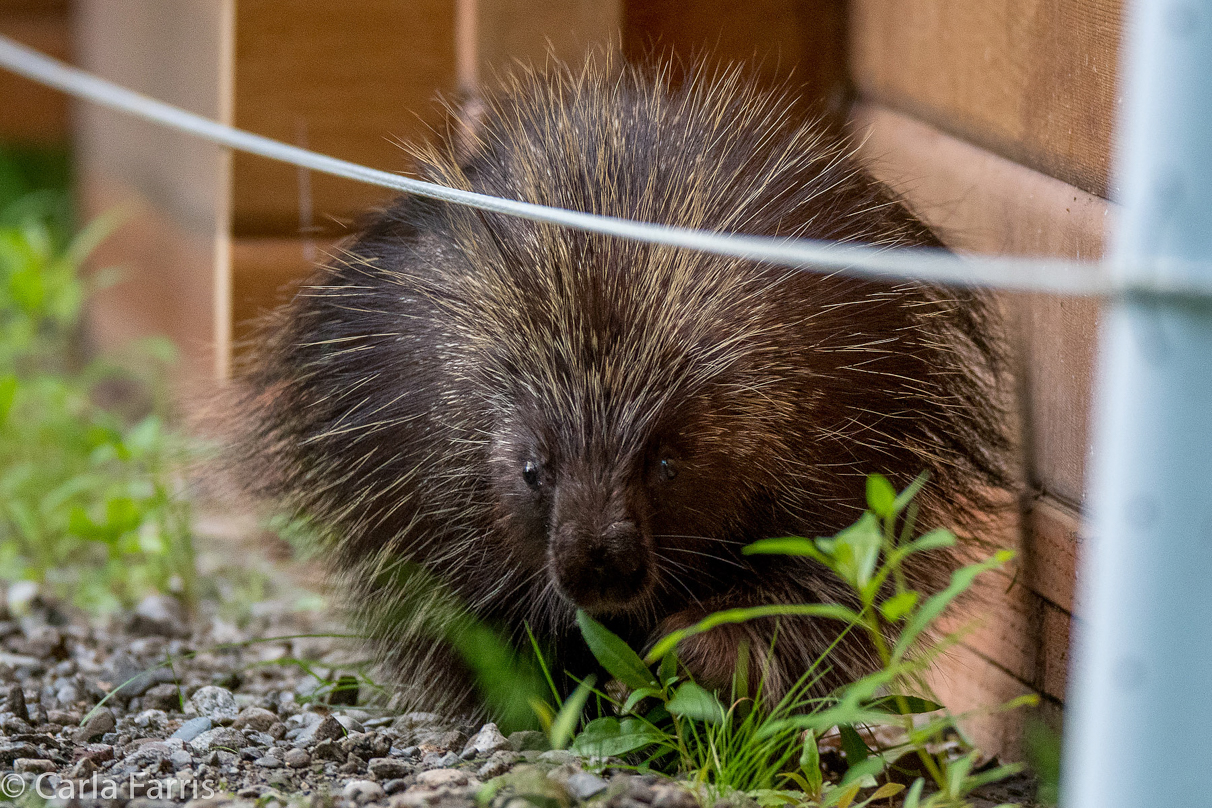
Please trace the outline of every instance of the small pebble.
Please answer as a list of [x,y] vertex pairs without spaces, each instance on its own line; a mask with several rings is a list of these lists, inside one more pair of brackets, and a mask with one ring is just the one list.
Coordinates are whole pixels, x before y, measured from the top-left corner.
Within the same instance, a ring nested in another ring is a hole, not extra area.
[[406,777],[413,772],[414,768],[409,762],[392,758],[373,758],[368,763],[368,771],[381,782]]
[[109,707],[102,707],[94,713],[84,725],[75,731],[72,739],[77,743],[85,743],[102,736],[114,729],[116,725],[116,719]]
[[13,763],[13,768],[15,772],[22,773],[41,774],[55,771],[57,767],[53,761],[45,759],[18,758]]
[[217,725],[232,724],[238,716],[239,711],[233,695],[230,691],[224,688],[215,686],[207,686],[199,689],[191,698],[187,708],[187,712],[193,712],[200,716],[208,717]]
[[270,711],[259,707],[247,707],[239,713],[232,726],[237,729],[249,729],[261,732],[266,732],[279,722],[277,715]]
[[605,780],[589,772],[579,771],[569,776],[566,786],[570,794],[578,801],[585,801],[607,789],[609,784]]
[[306,750],[297,748],[285,750],[283,757],[286,765],[292,768],[297,769],[305,768],[311,764],[311,756]]
[[213,724],[210,718],[204,716],[185,721],[171,736],[187,743],[193,740],[203,733],[211,729]]
[[386,794],[379,784],[369,780],[351,780],[342,791],[342,796],[346,799],[352,800],[355,804],[361,805],[377,801],[385,798]]
[[274,757],[265,756],[256,759],[253,761],[254,765],[262,768],[273,769],[281,768],[284,765],[283,762]]

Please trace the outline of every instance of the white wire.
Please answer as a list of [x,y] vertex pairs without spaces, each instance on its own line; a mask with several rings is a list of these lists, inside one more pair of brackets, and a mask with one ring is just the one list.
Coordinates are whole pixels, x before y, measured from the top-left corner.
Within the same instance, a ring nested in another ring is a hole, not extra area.
[[228,126],[141,94],[47,56],[7,37],[0,36],[0,66],[80,98],[191,134],[220,145],[325,173],[424,197],[516,217],[632,240],[816,271],[832,270],[863,277],[1077,295],[1107,295],[1127,293],[1212,298],[1212,286],[1185,272],[1167,273],[1131,283],[1102,263],[1011,257],[964,258],[943,250],[926,248],[885,249],[806,239],[788,239],[695,230],[572,211],[451,188],[382,171],[321,154]]

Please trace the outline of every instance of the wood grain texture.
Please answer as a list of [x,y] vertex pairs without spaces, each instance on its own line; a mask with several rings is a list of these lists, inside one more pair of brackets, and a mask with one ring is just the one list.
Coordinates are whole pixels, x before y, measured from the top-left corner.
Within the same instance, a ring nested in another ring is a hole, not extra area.
[[[950,650],[946,663],[935,667],[927,677],[932,689],[953,713],[972,713],[961,722],[966,733],[983,752],[998,755],[1003,762],[1020,761],[1026,759],[1025,730],[1028,721],[1038,718],[1054,728],[1060,728],[1061,708],[1056,701],[1035,691],[971,648],[961,645]],[[1041,697],[1038,708],[991,713],[991,708],[1032,692]]]
[[[123,226],[90,258],[91,267],[119,266],[126,282],[101,294],[89,311],[93,337],[111,348],[133,337],[161,334],[171,337],[182,351],[179,379],[186,385],[222,376],[226,354],[221,345],[216,351],[216,324],[226,311],[225,268],[218,248],[226,233],[224,151],[195,138],[91,105],[79,105],[73,119],[82,216],[89,217],[120,207],[128,215]],[[211,118],[222,116],[221,57],[229,3],[212,0],[177,0],[170,6],[156,0],[80,0],[75,6],[73,28],[79,65],[111,80]]]
[[[69,102],[66,95],[23,78],[9,71],[0,70],[0,96],[4,105],[4,112],[0,117],[0,142],[64,144],[70,137]],[[71,61],[70,24],[66,8],[58,4],[0,4],[0,33],[61,60]]]
[[490,88],[501,73],[510,71],[518,64],[541,65],[550,57],[569,63],[580,61],[589,50],[617,46],[622,22],[622,12],[619,0],[469,0],[474,6],[475,78]]
[[[240,0],[236,7],[234,118],[236,125],[258,133],[383,170],[406,170],[410,164],[398,142],[424,138],[444,117],[434,96],[456,90],[454,0],[349,0],[339,3],[317,0],[283,3],[270,0]],[[233,231],[236,236],[297,235],[301,228],[336,236],[361,212],[390,198],[389,191],[312,173],[302,186],[298,169],[239,153],[234,162]]]
[[807,99],[809,104],[827,111],[839,109],[846,96],[846,4],[840,0],[753,0],[744,4],[728,0],[623,0],[623,45],[625,54],[633,61],[642,61],[654,52],[671,52],[684,61],[699,55],[723,62],[739,62],[751,67],[761,80],[771,84],[787,82],[801,99]]
[[950,133],[1092,193],[1108,197],[1111,145],[1118,100],[1116,81],[1121,24],[1121,0],[855,0],[850,5],[849,31],[851,75],[862,97],[910,113]]
[[[874,175],[901,193],[916,212],[935,228],[952,248],[963,252],[1096,259],[1102,256],[1105,230],[1113,208],[1100,198],[998,156],[905,115],[874,105],[859,105],[852,116],[851,127],[859,147],[859,155]],[[1020,359],[1025,437],[1031,482],[1041,490],[1075,506],[1083,501],[1084,468],[1088,450],[1088,425],[1097,323],[1097,304],[1090,300],[1043,295],[1004,295],[1009,335]]]
[[238,360],[245,354],[255,333],[257,321],[277,306],[288,301],[300,283],[312,273],[317,264],[327,261],[333,247],[334,242],[284,238],[265,238],[261,239],[236,239],[231,243],[233,343]]

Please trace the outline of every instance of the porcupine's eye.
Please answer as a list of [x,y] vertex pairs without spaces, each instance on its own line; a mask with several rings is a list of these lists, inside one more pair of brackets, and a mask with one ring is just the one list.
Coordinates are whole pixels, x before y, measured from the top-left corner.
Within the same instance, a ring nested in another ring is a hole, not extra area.
[[538,488],[540,481],[540,477],[538,464],[533,461],[526,461],[523,467],[522,475],[525,482],[532,488]]
[[659,461],[659,471],[661,479],[668,481],[673,480],[677,475],[678,471],[677,467],[671,459],[666,458]]

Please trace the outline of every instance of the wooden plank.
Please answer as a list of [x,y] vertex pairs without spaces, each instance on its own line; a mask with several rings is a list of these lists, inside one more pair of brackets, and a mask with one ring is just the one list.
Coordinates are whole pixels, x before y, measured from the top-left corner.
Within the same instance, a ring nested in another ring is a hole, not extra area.
[[1063,611],[1070,613],[1075,611],[1074,589],[1080,549],[1084,533],[1080,515],[1070,507],[1047,496],[1040,496],[1032,503],[1027,520],[1029,528],[1025,533],[1022,569],[1024,582],[1031,589]]
[[463,80],[470,80],[470,87],[480,83],[491,87],[495,82],[494,76],[512,70],[517,64],[542,65],[549,56],[568,63],[580,62],[588,51],[617,43],[621,22],[621,8],[618,0],[468,0],[474,9],[473,32],[469,39],[476,51],[470,58],[474,65],[472,74]]
[[942,622],[941,628],[946,632],[965,630],[964,645],[982,655],[1028,686],[1059,701],[1065,697],[1070,626],[1070,615],[1032,591],[1023,581],[1002,573],[992,573],[978,580],[963,605]]
[[862,97],[909,113],[946,131],[1097,195],[1108,197],[1111,144],[1118,99],[1115,75],[1118,62],[1122,0],[855,0],[850,5],[849,36],[851,74]]
[[[423,138],[443,117],[434,95],[456,90],[454,0],[349,0],[339,3],[317,0],[283,3],[270,0],[240,0],[236,7],[235,82],[235,125],[265,135],[384,170],[407,170],[410,163],[398,142]],[[294,168],[240,153],[234,161],[233,232],[238,236],[297,235],[302,228],[339,237],[353,218],[390,197],[389,192],[359,183],[300,172]]]
[[841,110],[848,86],[845,45],[846,4],[840,0],[755,0],[741,4],[728,0],[625,0],[623,7],[623,51],[631,61],[643,61],[653,53],[671,53],[686,61],[700,56],[726,63],[737,62],[749,65],[763,82],[793,86],[797,98],[806,99],[820,110]]
[[307,239],[235,239],[231,246],[232,284],[232,329],[237,362],[246,352],[249,340],[255,336],[257,321],[277,306],[288,301],[300,282],[309,276],[317,264],[325,262],[333,247],[333,242],[317,242]]
[[[1070,257],[1094,260],[1102,255],[1106,223],[1113,210],[1104,200],[967,143],[919,121],[883,107],[859,105],[850,121],[860,157],[876,177],[900,192],[919,215],[936,228],[950,246],[962,252]],[[1010,336],[1020,360],[1027,459],[1033,485],[1074,506],[1082,501],[1098,305],[1085,299],[1025,294],[1004,296]]]
[[[172,338],[182,350],[181,381],[187,384],[223,375],[227,353],[217,324],[227,319],[225,287],[226,180],[224,151],[192,137],[90,105],[79,105],[74,116],[75,143],[83,213],[88,217],[121,206],[128,217],[125,226],[94,255],[91,266],[120,265],[127,282],[102,294],[89,314],[94,338],[111,346],[139,336],[162,333]],[[75,6],[73,26],[79,64],[104,77],[211,118],[224,117],[222,55],[230,21],[231,0],[179,0],[170,6],[156,0],[81,0]]]
[[952,713],[973,713],[960,722],[966,733],[982,751],[999,756],[1003,762],[1025,759],[1024,732],[1027,721],[1035,716],[1055,727],[1060,726],[1061,710],[1059,703],[1042,695],[1039,708],[1017,710],[993,714],[990,709],[1018,697],[1035,691],[970,648],[959,646],[950,650],[945,661],[932,670],[927,678],[934,691]]
[[[9,71],[0,71],[0,97],[3,101],[5,112],[0,117],[0,141],[26,143],[65,143],[70,136],[69,103],[66,95],[23,78]],[[61,4],[11,3],[0,4],[0,33],[57,58],[71,61],[70,26],[66,8]]]

